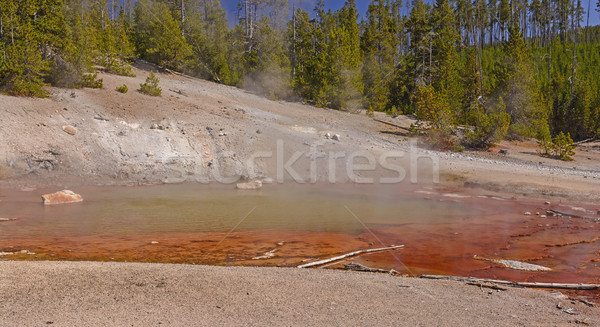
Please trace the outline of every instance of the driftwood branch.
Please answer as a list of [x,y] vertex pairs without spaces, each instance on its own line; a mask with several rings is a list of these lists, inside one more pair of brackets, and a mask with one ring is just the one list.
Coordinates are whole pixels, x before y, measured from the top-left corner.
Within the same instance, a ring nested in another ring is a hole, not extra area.
[[410,129],[405,127],[399,126],[399,125],[384,121],[379,119],[373,118],[374,121],[378,122],[391,126],[401,129],[405,130],[406,132],[410,132]]
[[467,282],[468,285],[479,286],[477,287],[483,288],[487,288],[495,290],[500,290],[504,291],[508,289],[506,288],[504,288],[494,284],[495,283],[490,283],[472,282]]
[[598,218],[589,217],[572,214],[567,213],[551,209],[547,209],[546,212],[548,214],[552,213],[552,214],[560,216],[575,218],[586,219],[595,220],[593,221],[598,221]]
[[573,143],[574,145],[578,145],[588,143],[593,142],[599,139],[595,138],[588,138],[590,139],[586,139],[578,142]]
[[555,283],[524,282],[514,282],[501,280],[487,279],[468,277],[447,276],[437,275],[421,275],[420,278],[429,279],[444,280],[463,281],[461,282],[480,283],[484,282],[517,287],[545,288],[554,289],[561,289],[584,290],[596,290],[600,289],[600,284],[577,284]]
[[297,266],[299,268],[306,268],[323,265],[332,262],[341,260],[350,257],[356,256],[361,254],[377,252],[385,251],[404,247],[404,245],[400,245],[396,246],[381,248],[362,250],[352,252],[342,255],[331,258],[313,262]]
[[393,271],[384,270],[384,269],[368,267],[358,263],[351,263],[347,264],[344,264],[344,269],[358,271],[369,272],[386,273],[390,273]]

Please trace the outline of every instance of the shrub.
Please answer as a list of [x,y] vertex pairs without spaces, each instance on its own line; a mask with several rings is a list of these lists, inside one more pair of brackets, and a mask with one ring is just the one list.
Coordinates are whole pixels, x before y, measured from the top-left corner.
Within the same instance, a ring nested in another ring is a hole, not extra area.
[[84,74],[82,77],[81,87],[96,88],[102,88],[103,86],[103,79],[97,79],[97,73],[92,73],[94,74]]
[[540,154],[550,156],[553,148],[553,142],[548,125],[547,124],[542,127],[538,133],[537,140],[538,138],[538,144],[542,149],[542,153]]
[[504,138],[507,132],[510,122],[510,115],[504,112],[497,113],[492,113],[488,114],[482,113],[477,113],[474,129],[466,132],[464,141],[467,146],[479,149],[488,149]]
[[547,156],[553,157],[562,160],[569,161],[573,160],[572,156],[576,153],[572,150],[574,150],[576,146],[574,145],[569,133],[565,135],[562,131],[553,139],[551,138],[549,130],[547,126],[543,127],[538,134],[538,143],[542,149],[541,154]]
[[128,87],[124,84],[122,85],[117,87],[116,90],[117,91],[121,93],[127,93],[128,91]]
[[462,150],[453,136],[454,134],[455,120],[446,101],[436,92],[432,86],[420,86],[417,90],[415,97],[415,110],[418,120],[411,128],[419,132],[425,132],[426,136],[426,141],[433,147],[440,150]]
[[162,89],[158,86],[159,82],[159,79],[152,71],[146,79],[145,83],[141,84],[140,85],[140,92],[152,96],[160,96],[162,92]]
[[569,161],[573,160],[572,156],[575,154],[574,149],[575,147],[569,133],[565,135],[562,131],[555,138],[553,147],[553,151],[555,156],[562,160]]

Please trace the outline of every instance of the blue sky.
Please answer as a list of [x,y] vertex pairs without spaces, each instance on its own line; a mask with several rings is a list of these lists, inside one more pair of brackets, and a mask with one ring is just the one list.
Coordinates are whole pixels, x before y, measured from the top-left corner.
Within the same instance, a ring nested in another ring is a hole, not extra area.
[[[227,13],[227,17],[230,25],[234,25],[235,16],[237,12],[237,5],[240,0],[221,0],[222,6]],[[300,6],[305,9],[311,11],[314,9],[316,0],[290,0],[290,6],[292,3],[292,1],[296,2],[296,6]],[[361,17],[363,17],[370,2],[370,0],[356,0],[357,8],[359,11]],[[345,1],[341,0],[342,1],[325,1],[326,8],[334,11],[340,8],[344,5]]]
[[[237,11],[236,6],[240,0],[221,0],[222,5],[227,14],[230,25],[235,25],[235,16]],[[587,10],[588,1],[591,1],[590,25],[596,25],[600,24],[600,16],[598,12],[594,11],[596,0],[582,0],[583,7]],[[362,19],[371,0],[355,0],[361,17]],[[345,2],[344,0],[330,1],[326,0],[325,3],[327,8],[334,11],[342,7]],[[315,0],[295,0],[296,4],[301,4],[303,9],[311,10],[315,7]],[[584,26],[586,22],[584,16]],[[290,0],[290,2],[294,0]]]

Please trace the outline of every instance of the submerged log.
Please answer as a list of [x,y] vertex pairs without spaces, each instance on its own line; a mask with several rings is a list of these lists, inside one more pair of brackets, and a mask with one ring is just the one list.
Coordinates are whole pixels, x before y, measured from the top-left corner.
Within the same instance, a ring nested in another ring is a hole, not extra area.
[[352,252],[342,255],[331,258],[313,262],[297,266],[299,268],[306,268],[323,265],[327,263],[338,261],[346,258],[356,256],[361,254],[377,252],[390,250],[404,247],[404,245],[396,245],[398,246],[393,246],[381,248],[362,250]]
[[556,289],[588,290],[596,290],[600,289],[600,284],[579,284],[557,283],[528,282],[514,282],[501,280],[487,279],[468,277],[449,276],[437,275],[421,275],[420,278],[428,279],[443,280],[448,280],[465,282],[478,283],[485,282],[517,287],[543,288]]

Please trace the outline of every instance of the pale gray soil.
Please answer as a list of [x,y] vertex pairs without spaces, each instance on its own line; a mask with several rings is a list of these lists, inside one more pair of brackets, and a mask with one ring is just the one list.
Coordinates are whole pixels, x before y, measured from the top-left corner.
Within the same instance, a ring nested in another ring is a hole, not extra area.
[[[399,277],[382,274],[336,271],[319,269],[219,267],[157,264],[78,262],[0,262],[0,326],[224,326],[320,326],[324,325],[369,326],[573,326],[581,325],[598,326],[600,319],[599,310],[546,291],[510,288],[505,291],[496,291],[456,282],[438,281]],[[572,315],[563,311],[571,309]]]

